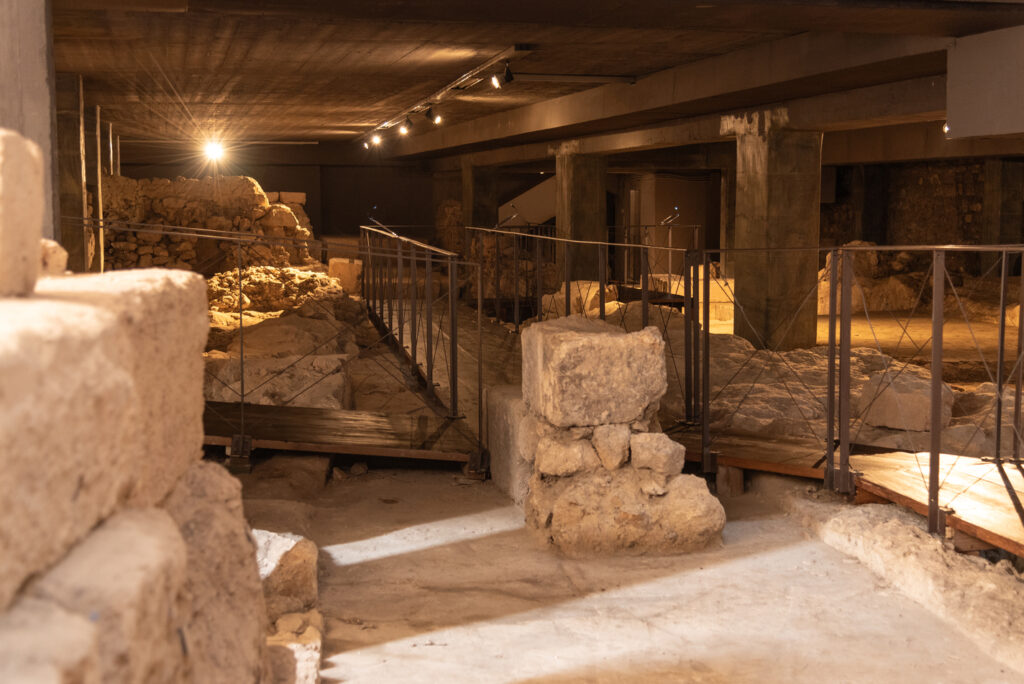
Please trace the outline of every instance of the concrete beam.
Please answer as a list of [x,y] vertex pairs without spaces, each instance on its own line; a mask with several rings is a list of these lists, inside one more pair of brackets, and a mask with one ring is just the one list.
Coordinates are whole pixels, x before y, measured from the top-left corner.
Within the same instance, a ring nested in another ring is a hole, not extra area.
[[948,140],[942,129],[942,119],[930,122],[916,123],[849,131],[827,132],[823,138],[822,163],[827,165],[870,164],[936,159],[990,156],[1024,156],[1024,136],[1009,136]]
[[[833,131],[895,124],[943,121],[945,105],[945,76],[933,76],[914,79],[776,103],[771,109],[788,110],[789,129],[800,130]],[[675,121],[661,125],[583,137],[579,139],[581,154],[614,154],[719,142],[731,139],[732,135],[721,130],[722,115],[716,114]],[[554,158],[558,146],[548,143],[529,144],[471,153],[435,161],[436,168],[458,168],[460,158],[468,158],[473,166],[509,165]],[[745,109],[726,114],[731,117],[748,113]]]
[[612,84],[480,118],[413,137],[396,145],[395,156],[413,156],[511,141],[548,139],[686,116],[763,105],[768,103],[945,72],[945,51],[952,41],[945,38],[843,34],[812,34],[808,33],[773,41],[655,73],[632,84]]

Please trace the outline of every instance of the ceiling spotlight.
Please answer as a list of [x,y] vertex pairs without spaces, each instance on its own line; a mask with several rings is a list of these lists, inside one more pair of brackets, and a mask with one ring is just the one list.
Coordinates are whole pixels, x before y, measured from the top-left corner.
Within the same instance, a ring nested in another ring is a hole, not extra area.
[[399,127],[399,134],[403,136],[407,135],[409,131],[409,129],[406,124],[402,123]]
[[375,134],[371,137],[371,141],[374,146],[376,146],[380,145],[382,140],[380,135],[379,134]]
[[425,118],[429,121],[438,126],[442,121],[441,115],[435,113],[432,107],[427,107],[424,113]]
[[363,145],[365,149],[369,149],[370,145],[369,142],[364,141],[363,144]]
[[204,152],[208,160],[212,162],[218,161],[223,157],[224,151],[224,147],[220,142],[212,141],[208,141],[204,147]]
[[501,89],[501,82],[496,74],[492,75],[490,81],[492,86],[496,89]]
[[943,132],[943,133],[948,135],[950,131],[950,127],[947,121],[946,123],[944,123],[942,128]]

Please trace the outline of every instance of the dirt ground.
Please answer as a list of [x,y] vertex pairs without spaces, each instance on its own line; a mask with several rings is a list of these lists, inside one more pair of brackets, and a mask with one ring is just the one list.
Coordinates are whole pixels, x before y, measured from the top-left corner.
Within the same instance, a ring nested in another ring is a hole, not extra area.
[[327,621],[321,674],[325,682],[859,682],[1013,682],[1021,679],[967,641],[957,630],[905,596],[855,560],[827,546],[765,496],[753,492],[725,502],[729,519],[719,546],[685,556],[569,560],[540,545],[523,525],[523,515],[491,483],[466,480],[457,471],[371,468],[365,475],[349,476],[340,471],[327,483],[327,459],[278,457],[260,465],[244,479],[247,514],[254,526],[299,532],[320,546],[320,609]]

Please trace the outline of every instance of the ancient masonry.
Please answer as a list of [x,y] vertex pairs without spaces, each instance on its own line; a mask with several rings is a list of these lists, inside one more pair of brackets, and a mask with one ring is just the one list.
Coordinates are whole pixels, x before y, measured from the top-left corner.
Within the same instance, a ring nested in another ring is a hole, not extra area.
[[[0,129],[0,377],[0,464],[4,472],[0,487],[0,680],[8,684],[48,682],[110,683],[295,681],[296,663],[308,653],[319,654],[319,633],[314,627],[316,551],[292,539],[258,564],[254,536],[243,516],[240,483],[218,465],[202,462],[203,350],[208,328],[206,287],[200,275],[178,270],[148,269],[66,277],[66,255],[54,242],[42,241],[42,164],[37,146],[17,135]],[[268,630],[267,602],[279,612],[296,611],[279,617],[276,635]]]
[[513,498],[525,504],[527,523],[567,555],[596,553],[671,553],[697,550],[718,539],[725,522],[724,511],[701,478],[681,474],[686,450],[658,430],[657,405],[667,389],[663,339],[655,327],[629,334],[611,325],[575,316],[533,325],[524,332],[522,399],[507,395],[504,409],[492,409],[494,399],[489,402],[489,442],[495,444],[498,431],[518,453],[519,473],[495,472],[499,487],[518,477]]

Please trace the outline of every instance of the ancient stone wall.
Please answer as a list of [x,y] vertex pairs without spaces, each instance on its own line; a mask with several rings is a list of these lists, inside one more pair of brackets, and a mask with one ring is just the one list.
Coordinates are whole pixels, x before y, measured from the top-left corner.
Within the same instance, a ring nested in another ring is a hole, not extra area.
[[[103,193],[104,217],[111,227],[106,238],[106,260],[113,269],[159,266],[200,271],[209,274],[237,264],[236,244],[224,240],[160,234],[163,226],[193,228],[242,233],[268,237],[269,241],[245,247],[242,254],[244,264],[262,264],[278,266],[307,265],[315,262],[304,241],[312,238],[312,228],[300,202],[272,202],[254,179],[242,176],[137,180],[120,176],[104,177]],[[283,194],[287,200],[304,200],[300,193],[272,193],[277,199]]]
[[[19,290],[0,295],[0,470],[0,501],[0,680],[8,684],[47,682],[113,683],[266,682],[266,614],[252,537],[242,514],[240,484],[218,465],[202,463],[202,351],[207,332],[206,294],[202,277],[179,270],[150,269],[94,275],[45,277],[36,282],[36,271],[60,273],[63,261],[50,244],[39,247],[42,210],[20,214],[21,222],[11,226],[11,205],[32,196],[42,202],[42,171],[23,141],[0,132],[0,254],[30,253],[35,267],[18,269]],[[20,237],[34,234],[36,243],[26,248]]]

